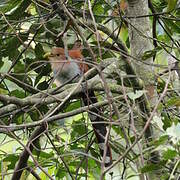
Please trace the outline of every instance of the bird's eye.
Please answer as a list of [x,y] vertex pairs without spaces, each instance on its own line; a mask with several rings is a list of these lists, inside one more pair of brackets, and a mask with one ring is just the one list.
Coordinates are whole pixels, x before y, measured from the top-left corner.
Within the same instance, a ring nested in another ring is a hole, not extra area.
[[56,54],[56,56],[60,56],[60,54]]

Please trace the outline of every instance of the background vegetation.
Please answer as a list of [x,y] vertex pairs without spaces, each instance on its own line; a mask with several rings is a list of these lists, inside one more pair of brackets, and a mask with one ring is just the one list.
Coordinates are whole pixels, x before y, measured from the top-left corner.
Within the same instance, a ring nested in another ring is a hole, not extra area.
[[[142,179],[178,179],[180,172],[180,87],[180,67],[179,63],[180,1],[174,0],[151,0],[147,1],[137,0],[71,0],[67,1],[45,0],[0,0],[0,7],[0,133],[0,159],[1,179],[62,179],[128,179],[133,180]],[[52,80],[52,71],[49,63],[44,54],[50,51],[53,46],[64,47],[64,43],[70,50],[77,39],[82,40],[84,60],[92,69],[86,77],[85,83],[80,85],[74,84],[66,84],[58,89]],[[91,110],[91,106],[83,107],[80,97],[80,92],[94,88],[99,102],[92,106],[103,107],[103,116],[108,128],[109,136],[108,140],[112,148],[113,165],[107,168],[102,164],[98,147],[87,112]],[[67,36],[63,44],[64,31]]]

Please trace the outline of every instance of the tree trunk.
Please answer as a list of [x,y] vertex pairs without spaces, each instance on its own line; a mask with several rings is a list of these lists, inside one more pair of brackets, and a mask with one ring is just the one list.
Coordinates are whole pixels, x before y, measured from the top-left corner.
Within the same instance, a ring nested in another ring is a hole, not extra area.
[[[148,0],[128,0],[128,16],[130,17],[128,23],[129,38],[131,51],[131,56],[134,58],[131,58],[133,66],[134,66],[137,76],[142,80],[143,80],[144,87],[147,91],[147,96],[151,107],[155,107],[154,106],[158,99],[156,90],[155,89],[154,85],[155,79],[154,74],[155,76],[153,65],[152,67],[153,61],[153,57],[145,59],[144,60],[143,56],[146,51],[151,51],[153,48],[152,42],[150,38],[148,37],[152,37],[149,17],[139,17],[137,16],[149,15]],[[153,178],[151,173],[150,179],[154,179],[158,179],[159,172],[153,172]],[[156,156],[154,161],[159,161],[159,156],[157,152],[156,152],[151,154],[151,155]],[[154,134],[151,134],[151,137],[147,137],[145,138],[152,139],[153,139]],[[156,163],[158,162],[154,162],[152,163]],[[139,127],[139,124],[138,126],[135,127]]]

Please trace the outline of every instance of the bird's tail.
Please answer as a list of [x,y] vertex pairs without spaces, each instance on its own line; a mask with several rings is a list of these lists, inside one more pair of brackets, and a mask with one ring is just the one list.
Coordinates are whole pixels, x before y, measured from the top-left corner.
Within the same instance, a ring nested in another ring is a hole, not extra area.
[[[92,110],[88,113],[89,115],[89,117],[92,123],[93,128],[96,136],[97,141],[99,146],[101,157],[103,157],[106,150],[105,163],[106,168],[112,164],[112,157],[111,150],[110,146],[108,142],[105,145],[105,140],[107,132],[106,126],[102,117],[102,114],[100,109],[95,107],[91,109]],[[83,92],[82,98],[85,105],[86,106],[90,105],[91,104],[97,103],[97,99],[94,93],[94,91],[88,91],[88,93]]]

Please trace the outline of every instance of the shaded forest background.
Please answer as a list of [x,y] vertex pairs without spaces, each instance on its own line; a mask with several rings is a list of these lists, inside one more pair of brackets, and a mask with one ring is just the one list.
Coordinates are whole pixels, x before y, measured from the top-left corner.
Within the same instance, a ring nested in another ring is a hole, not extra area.
[[[0,135],[0,159],[1,179],[59,179],[111,179],[115,180],[124,179],[136,180],[167,179],[179,179],[180,169],[180,64],[180,46],[179,42],[180,22],[180,0],[151,0],[147,1],[139,0],[71,0],[67,1],[55,0],[0,0],[0,7]],[[70,50],[76,40],[82,40],[84,60],[88,65],[90,69],[85,75],[83,84],[71,83],[57,87],[54,82],[51,67],[48,60],[44,55],[55,46],[62,47],[67,46]],[[106,141],[112,146],[113,165],[105,169],[88,115],[93,107],[100,107],[104,110],[102,116],[107,126],[109,134]],[[94,90],[99,103],[84,107],[80,97],[82,91]]]

